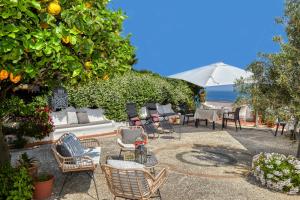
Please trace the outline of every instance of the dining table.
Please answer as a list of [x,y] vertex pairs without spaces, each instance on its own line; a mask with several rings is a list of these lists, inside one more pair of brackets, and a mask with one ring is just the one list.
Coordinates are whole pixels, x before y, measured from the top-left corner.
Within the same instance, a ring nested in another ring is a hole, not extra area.
[[195,126],[198,127],[200,122],[200,120],[206,120],[210,122],[212,122],[212,127],[214,131],[215,127],[215,122],[219,119],[219,115],[222,114],[222,109],[203,108],[197,108],[195,111],[194,117],[195,121]]

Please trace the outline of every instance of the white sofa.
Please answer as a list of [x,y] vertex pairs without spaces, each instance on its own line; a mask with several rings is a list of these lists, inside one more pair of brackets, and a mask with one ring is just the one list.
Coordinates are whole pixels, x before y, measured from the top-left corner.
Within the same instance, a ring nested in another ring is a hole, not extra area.
[[[113,132],[116,129],[114,120],[109,120],[105,117],[103,109],[96,109],[84,108],[76,109],[73,107],[69,107],[63,110],[51,113],[50,115],[54,125],[54,131],[50,135],[50,140],[56,140],[60,137],[65,133],[70,132],[74,133],[77,137],[93,135]],[[88,121],[85,123],[80,123],[77,117],[78,117],[77,112],[87,112]]]

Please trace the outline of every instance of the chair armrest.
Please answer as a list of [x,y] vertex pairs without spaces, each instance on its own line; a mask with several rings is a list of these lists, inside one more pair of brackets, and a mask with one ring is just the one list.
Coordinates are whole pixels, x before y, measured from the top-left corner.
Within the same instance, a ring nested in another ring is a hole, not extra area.
[[151,190],[153,193],[156,192],[159,187],[163,184],[164,184],[167,178],[168,174],[168,172],[166,168],[164,168],[159,172],[160,173],[156,175],[154,179],[153,185],[151,189]]
[[99,141],[97,139],[93,138],[90,138],[86,139],[80,139],[80,142],[84,148],[88,148],[99,147],[100,145]]

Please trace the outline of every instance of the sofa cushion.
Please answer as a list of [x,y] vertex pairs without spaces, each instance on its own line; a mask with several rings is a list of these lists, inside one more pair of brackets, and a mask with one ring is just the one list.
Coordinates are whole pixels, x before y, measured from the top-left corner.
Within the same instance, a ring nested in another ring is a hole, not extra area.
[[134,144],[137,139],[137,138],[142,136],[142,129],[138,128],[136,129],[122,129],[121,134],[122,138],[122,142],[125,144]]
[[157,112],[160,114],[164,114],[164,111],[163,106],[158,103],[156,103]]
[[100,108],[97,109],[83,108],[78,111],[86,111],[88,116],[89,122],[96,122],[105,120],[104,114],[104,110]]
[[71,157],[78,156],[82,156],[85,152],[83,147],[78,138],[72,133],[68,133],[62,140],[63,143],[62,144],[67,150],[70,153]]
[[80,124],[84,124],[89,123],[89,120],[88,115],[86,111],[80,111],[76,113],[77,115],[78,123]]
[[92,122],[84,124],[67,124],[55,126],[55,129],[60,129],[75,128],[83,127],[87,126],[87,127],[91,126],[95,126],[105,124],[109,124],[112,122],[109,120],[103,120],[105,121],[96,122]]
[[52,112],[51,111],[50,116],[51,116],[54,126],[60,125],[64,125],[68,124],[67,121],[67,115],[65,111],[63,109],[62,111]]
[[77,116],[75,111],[68,111],[67,114],[67,120],[68,124],[78,124],[78,121]]

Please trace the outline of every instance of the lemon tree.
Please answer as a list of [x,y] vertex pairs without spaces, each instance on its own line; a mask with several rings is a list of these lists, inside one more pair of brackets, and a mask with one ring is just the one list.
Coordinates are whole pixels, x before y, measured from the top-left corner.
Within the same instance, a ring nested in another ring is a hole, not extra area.
[[[135,60],[134,53],[135,49],[130,43],[130,36],[121,36],[122,26],[125,17],[121,11],[112,11],[107,8],[108,0],[4,0],[0,0],[0,97],[1,101],[6,98],[7,94],[12,94],[12,92],[22,84],[27,84],[45,86],[52,86],[64,81],[75,84],[90,79],[103,79],[107,80],[116,74],[120,74],[130,70]],[[2,135],[0,129],[0,139],[2,142]],[[6,113],[0,113],[2,116]]]

